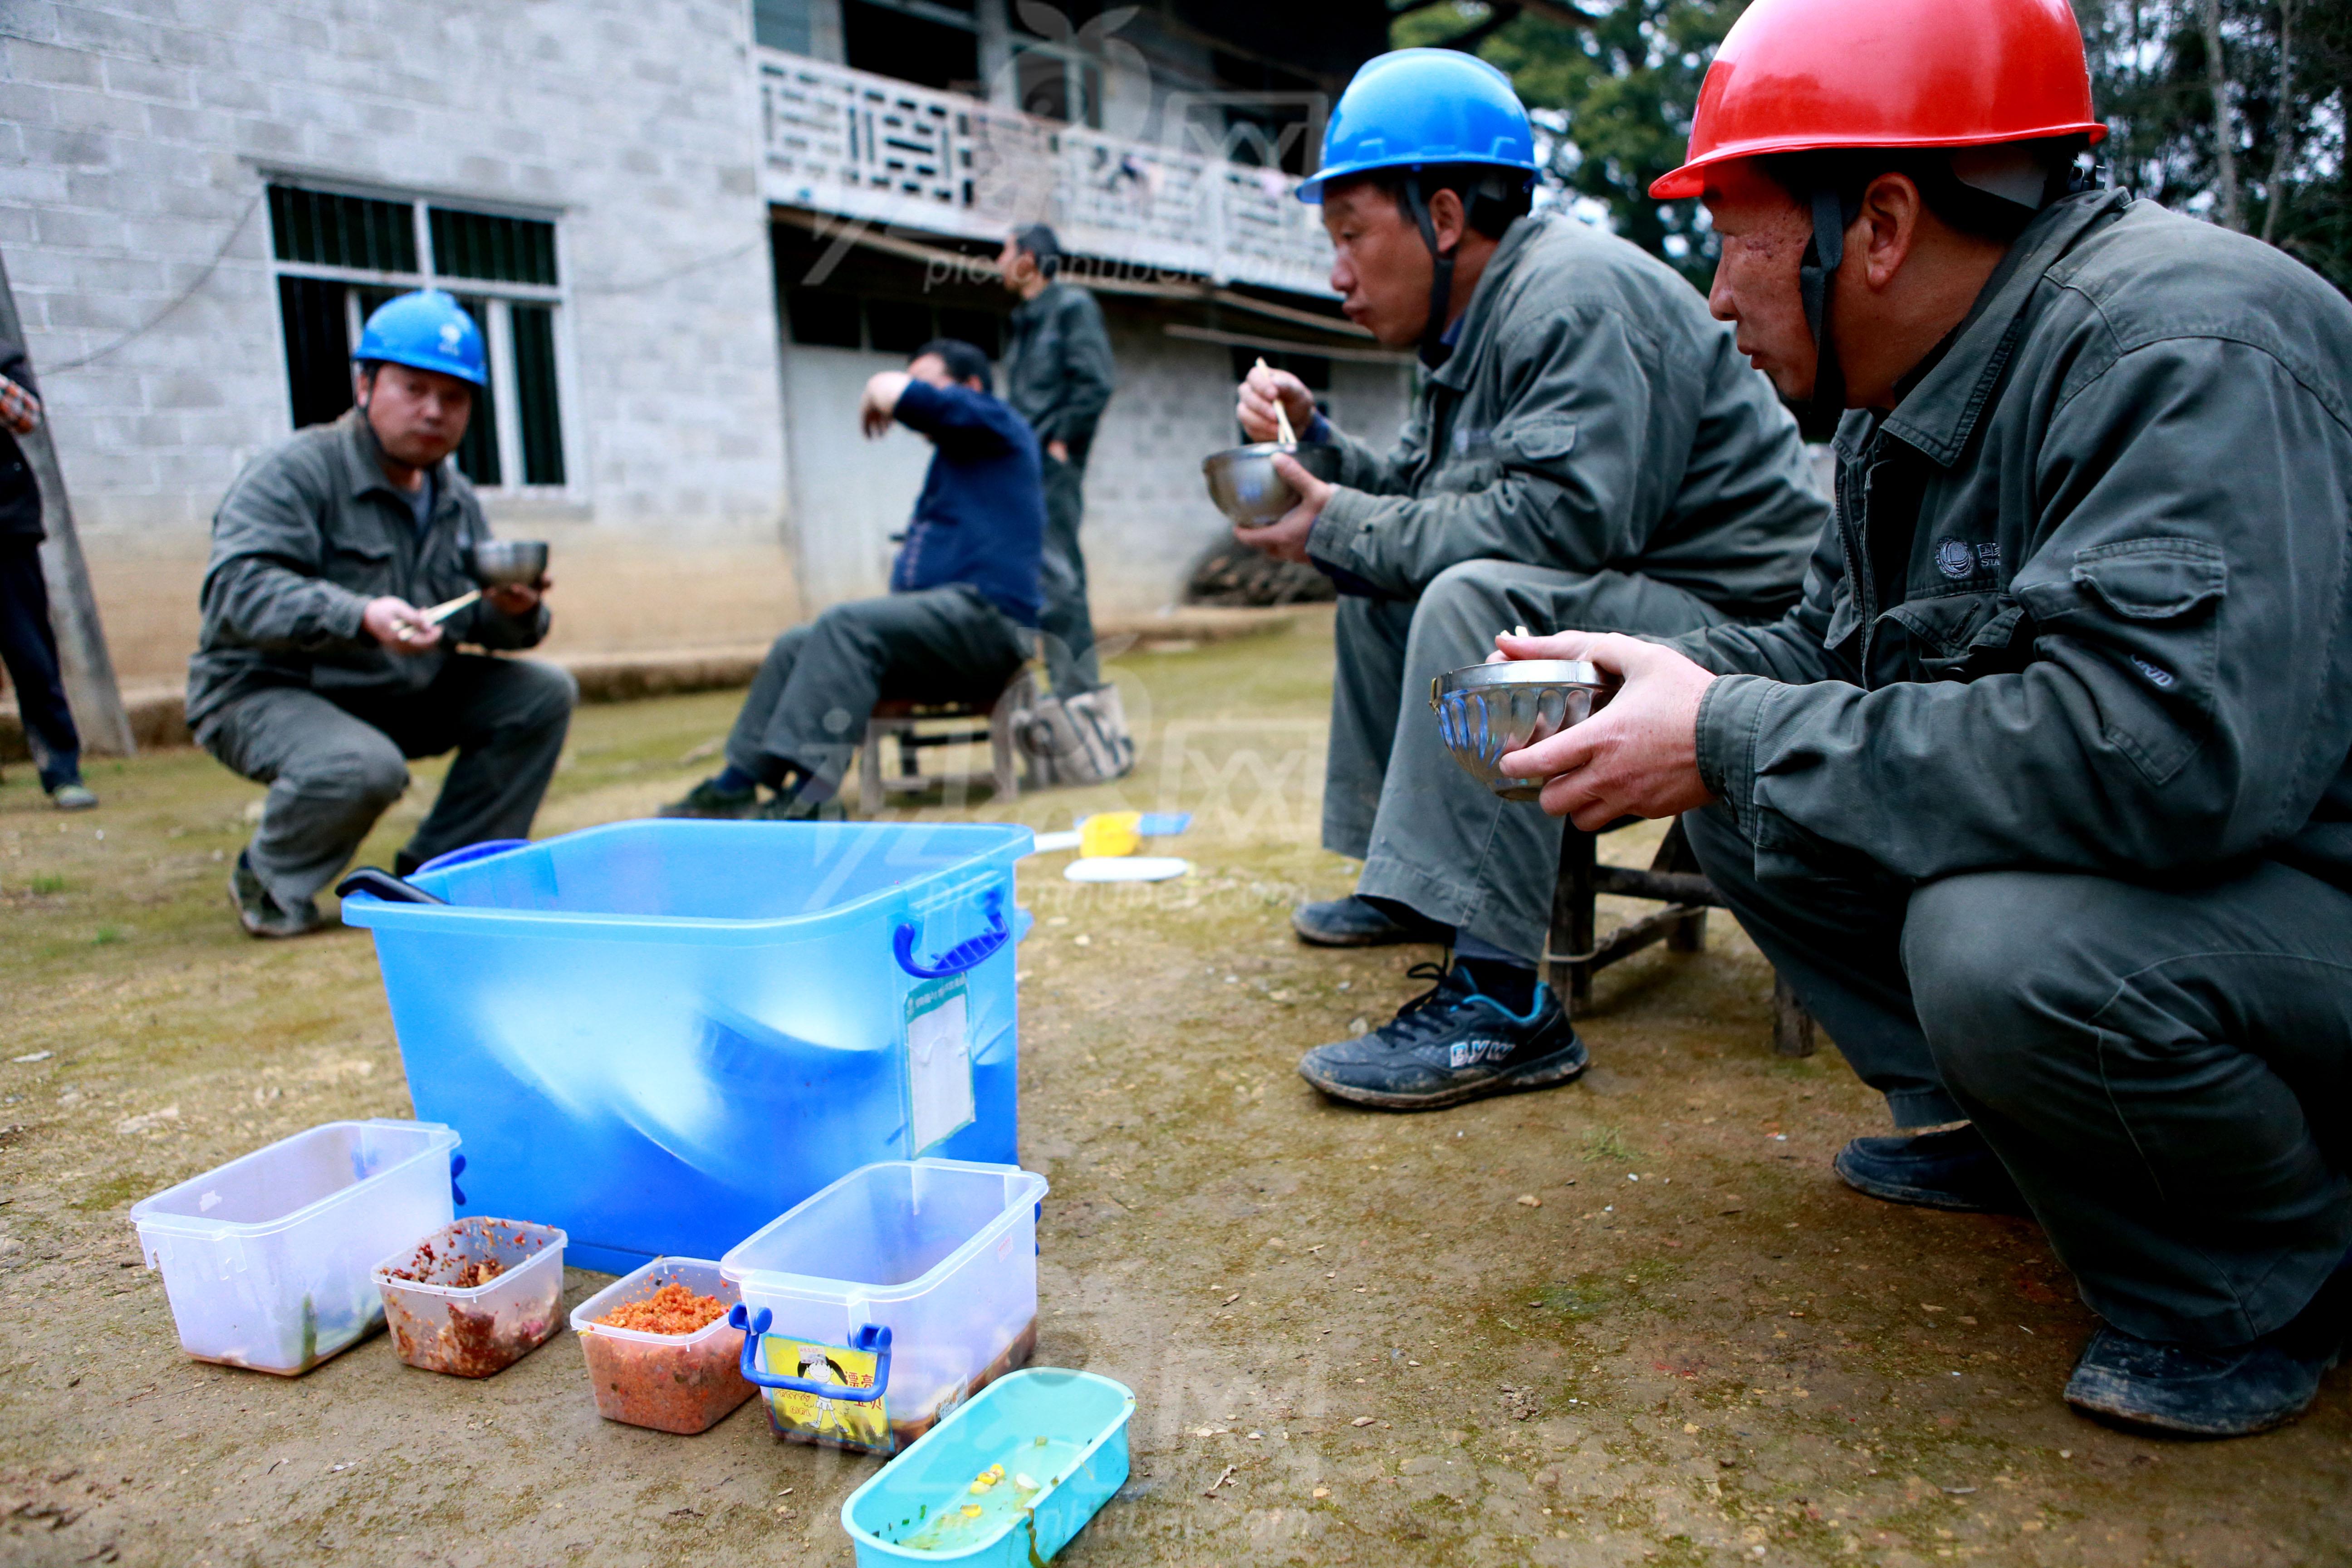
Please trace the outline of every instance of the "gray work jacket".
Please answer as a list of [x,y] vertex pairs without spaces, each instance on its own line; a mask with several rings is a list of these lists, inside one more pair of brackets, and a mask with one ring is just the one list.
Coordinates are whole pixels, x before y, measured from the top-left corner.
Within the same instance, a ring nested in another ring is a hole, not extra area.
[[2352,889],[2352,307],[2300,263],[2259,242],[2110,192],[2060,202],[2028,227],[1941,353],[1884,417],[1851,413],[1840,429],[1839,524],[1815,556],[1801,605],[1770,627],[1696,633],[1676,644],[1718,673],[1699,710],[1699,763],[1708,788],[1737,814],[1766,877],[1872,868],[1910,880],[1991,868],[2046,868],[2175,883],[2268,856]]
[[1032,425],[1041,447],[1059,439],[1070,447],[1074,459],[1083,459],[1115,387],[1113,353],[1100,309],[1090,294],[1076,285],[1055,282],[1011,312],[1011,339],[1002,363],[1004,401]]
[[1343,581],[1390,597],[1414,598],[1446,567],[1482,557],[1585,573],[1609,569],[1640,574],[1682,588],[1735,618],[1774,617],[1793,603],[1830,509],[1811,486],[1796,424],[1686,280],[1640,248],[1571,218],[1529,216],[1513,223],[1479,279],[1449,359],[1431,375],[1396,447],[1384,456],[1345,436],[1340,484],[1308,536],[1308,553]]
[[361,628],[365,605],[377,596],[396,595],[421,608],[461,595],[477,586],[465,563],[465,547],[490,533],[471,483],[446,458],[436,472],[436,498],[427,526],[419,533],[411,501],[384,477],[372,427],[355,408],[331,424],[307,428],[248,465],[232,484],[214,519],[212,552],[201,590],[203,618],[199,649],[191,658],[186,709],[192,729],[245,692],[267,687],[301,685],[338,700],[392,697],[421,690],[431,683],[458,642],[497,650],[529,647],[542,640],[550,620],[543,603],[527,616],[511,617],[479,601],[446,620],[442,643],[417,654],[390,654]]

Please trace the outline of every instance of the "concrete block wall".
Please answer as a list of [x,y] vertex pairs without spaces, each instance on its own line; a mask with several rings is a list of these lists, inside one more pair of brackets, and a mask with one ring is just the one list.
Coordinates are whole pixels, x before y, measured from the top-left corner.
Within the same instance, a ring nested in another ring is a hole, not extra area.
[[238,468],[290,432],[290,409],[262,189],[273,174],[558,212],[568,300],[567,495],[493,504],[494,521],[557,542],[560,644],[615,647],[729,642],[790,617],[795,598],[784,534],[784,442],[763,203],[758,192],[748,7],[732,0],[15,0],[0,11],[0,242],[44,387],[118,664],[131,681],[173,679],[194,637],[194,593],[212,509]]

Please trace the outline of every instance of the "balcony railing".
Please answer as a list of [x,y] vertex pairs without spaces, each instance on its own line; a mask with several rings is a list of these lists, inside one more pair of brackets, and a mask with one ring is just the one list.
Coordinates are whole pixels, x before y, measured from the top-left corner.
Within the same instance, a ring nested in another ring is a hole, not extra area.
[[1034,118],[974,99],[761,47],[757,53],[767,195],[777,203],[963,237],[995,241],[1028,222],[1052,223],[1066,250],[1153,270],[1327,296],[1331,253],[1316,209],[1294,198],[1294,180],[1276,170],[1248,167],[1181,147],[1130,141]]

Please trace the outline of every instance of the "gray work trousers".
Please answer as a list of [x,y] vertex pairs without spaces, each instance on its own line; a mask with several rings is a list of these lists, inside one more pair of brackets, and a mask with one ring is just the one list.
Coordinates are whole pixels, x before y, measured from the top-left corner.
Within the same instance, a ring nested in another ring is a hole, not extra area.
[[812,622],[790,629],[776,638],[757,674],[725,746],[729,763],[773,785],[790,766],[818,784],[821,794],[836,792],[879,700],[993,703],[1027,658],[1028,635],[976,589],[956,584],[833,605]]
[[526,837],[562,751],[578,689],[570,673],[546,663],[458,653],[422,691],[392,697],[356,692],[331,699],[306,687],[267,688],[236,699],[205,721],[195,738],[205,749],[236,773],[269,786],[260,825],[246,853],[256,875],[280,904],[310,899],[343,868],[383,813],[410,784],[405,760],[457,751],[436,803],[403,852],[417,863],[478,841]]
[[2005,1163],[2092,1309],[2131,1334],[2216,1350],[2279,1328],[2307,1304],[2352,1245],[2352,894],[2273,861],[2203,884],[2153,888],[2088,875],[2025,870],[1966,873],[1919,885],[1832,879],[1759,884],[1751,848],[1720,808],[1683,818],[1700,863],[1748,932],[1865,1079],[1888,1093],[1901,1125],[1969,1117]]
[[1391,900],[1533,963],[1543,951],[1559,859],[1562,825],[1531,804],[1505,802],[1461,769],[1443,745],[1427,700],[1433,676],[1485,660],[1496,633],[1523,624],[1538,632],[1564,628],[1669,636],[1723,623],[1727,617],[1685,591],[1638,575],[1608,571],[1589,574],[1484,559],[1451,566],[1414,602],[1342,597],[1337,616],[1337,662],[1323,810],[1324,847],[1364,861],[1358,893]]
[[1053,693],[1062,698],[1090,691],[1101,685],[1088,604],[1086,565],[1078,539],[1083,520],[1084,461],[1064,463],[1045,455],[1042,458],[1046,521],[1041,562],[1042,610],[1040,619],[1042,651]]

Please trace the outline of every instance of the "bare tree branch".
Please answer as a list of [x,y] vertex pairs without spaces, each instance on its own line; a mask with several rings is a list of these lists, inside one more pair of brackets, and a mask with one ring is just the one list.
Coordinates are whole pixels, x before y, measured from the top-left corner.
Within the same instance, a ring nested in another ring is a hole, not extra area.
[[2200,8],[2209,79],[2213,107],[2213,129],[2221,224],[2228,228],[2243,233],[2244,226],[2236,166],[2234,121],[2230,108],[2230,86],[2223,55],[2219,0],[2201,0]]
[[2264,243],[2274,243],[2282,213],[2287,205],[2287,176],[2292,165],[2294,120],[2292,65],[2293,24],[2296,0],[2280,0],[2280,27],[2276,144],[2273,164],[2265,195],[2265,210],[2262,237]]

